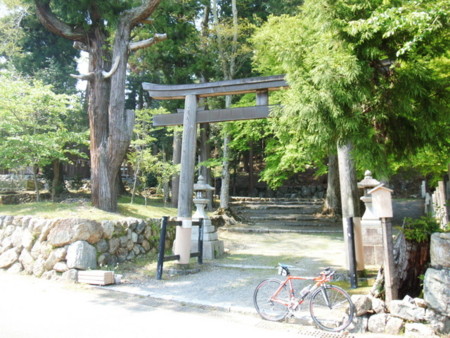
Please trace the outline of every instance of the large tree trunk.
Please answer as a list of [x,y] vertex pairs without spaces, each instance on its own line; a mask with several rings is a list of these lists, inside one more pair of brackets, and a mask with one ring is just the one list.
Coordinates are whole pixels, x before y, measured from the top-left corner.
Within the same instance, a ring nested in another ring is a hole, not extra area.
[[397,238],[394,245],[394,262],[397,275],[398,297],[399,299],[403,299],[407,295],[413,297],[417,297],[421,294],[422,289],[420,276],[425,274],[427,268],[430,260],[430,242],[426,241],[419,243],[411,241],[405,239],[404,233],[400,233]]
[[[357,270],[361,271],[365,269],[364,260],[364,256],[362,244],[362,237],[360,223],[360,218],[359,197],[356,176],[356,172],[351,152],[352,152],[352,147],[351,143],[343,144],[338,143],[337,148],[338,160],[339,176],[342,214],[344,231],[344,240],[346,243],[346,247],[348,248],[347,242],[348,238],[347,228],[345,226],[346,223],[345,218],[352,218],[354,223],[354,239],[356,254]],[[347,253],[347,258],[350,259],[348,251]]]
[[40,202],[40,192],[38,179],[39,167],[36,165],[34,165],[33,168],[33,177],[35,188],[36,202]]
[[[210,132],[210,128],[208,123],[200,124],[200,137],[201,141],[200,150],[200,161],[203,162],[208,160],[210,156],[210,146],[208,142]],[[202,166],[200,172],[204,179],[206,183],[211,185],[211,169],[206,166]],[[206,209],[207,210],[213,210],[213,195],[212,191],[206,191],[206,198],[208,199],[208,203]]]
[[61,163],[59,160],[55,160],[52,164],[52,169],[53,175],[51,185],[51,198],[53,202],[55,202],[57,197],[63,192],[66,190],[64,183],[63,174],[63,168]]
[[230,137],[228,133],[225,133],[223,141],[223,158],[222,179],[220,195],[220,208],[227,209],[229,206],[229,202],[230,180],[229,163],[230,165],[229,157],[230,153],[229,147]]
[[[219,55],[225,80],[232,80],[236,72],[236,56],[238,33],[238,14],[236,0],[231,0],[231,4],[233,21],[233,41],[231,46],[232,52],[230,57],[226,55],[222,37],[219,30],[216,32],[218,41]],[[226,209],[229,207],[230,177],[229,164],[230,166],[230,149],[229,144],[230,140],[230,136],[227,131],[224,135],[223,156],[224,158],[223,162],[221,191],[220,198],[220,207]],[[213,21],[215,26],[219,23],[218,10],[218,5],[217,0],[213,0]],[[231,96],[226,96],[225,101],[225,108],[231,108]]]
[[251,140],[249,143],[249,157],[248,161],[249,177],[249,185],[248,192],[249,196],[256,196],[255,190],[254,165],[253,159],[254,157],[253,148],[254,144]]
[[110,172],[107,155],[108,139],[108,117],[109,97],[111,86],[110,79],[103,79],[102,70],[111,68],[111,56],[104,48],[107,38],[106,33],[97,27],[90,42],[89,72],[95,77],[90,83],[89,101],[88,108],[90,131],[91,178],[91,192],[93,205],[105,210],[114,211],[116,207],[114,203],[116,198],[115,184],[112,184],[112,178],[116,176]]
[[133,182],[133,186],[131,192],[131,199],[130,204],[132,204],[134,203],[134,199],[136,192],[137,185],[138,179],[140,173],[141,159],[142,156],[140,156],[137,160],[136,168],[134,172]]
[[[116,33],[113,48],[112,57],[104,47],[107,37],[100,29],[96,30],[95,35],[96,39],[91,40],[90,72],[95,74],[94,81],[91,81],[91,92],[89,104],[91,139],[90,147],[91,155],[91,163],[92,199],[94,206],[107,211],[116,211],[118,196],[117,176],[130,143],[134,119],[134,113],[130,111],[125,111],[125,98],[126,68],[128,57],[128,44],[130,33],[130,29],[127,23],[120,22]],[[118,61],[117,69],[109,79],[104,76],[103,70],[111,68],[111,58],[116,64]]]
[[338,151],[338,164],[340,188],[341,201],[342,213],[342,217],[346,218],[351,217],[360,217],[359,199],[356,176],[356,172],[351,154],[352,148],[351,144],[338,145],[337,147]]
[[[177,131],[175,131],[173,137],[173,164],[176,165],[180,164],[181,160],[181,149],[182,137],[181,132]],[[179,173],[177,173],[172,176],[171,189],[172,196],[171,197],[171,206],[174,207],[178,207],[179,181],[180,177]]]
[[328,170],[327,187],[324,208],[323,212],[326,214],[340,214],[340,202],[339,175],[338,162],[337,155],[333,154],[329,155],[328,166]]
[[[50,31],[60,36],[74,41],[81,48],[89,52],[89,73],[77,77],[89,81],[89,105],[88,109],[90,128],[91,175],[92,199],[94,206],[107,211],[116,211],[118,194],[118,176],[120,168],[131,139],[131,135],[134,122],[134,113],[125,110],[125,97],[126,69],[129,52],[150,46],[156,42],[164,40],[167,36],[155,34],[153,38],[137,42],[130,43],[130,37],[132,28],[144,21],[154,12],[161,0],[143,0],[140,6],[118,13],[116,30],[113,32],[104,26],[106,20],[102,15],[101,8],[92,3],[87,4],[80,4],[80,9],[89,18],[89,22],[81,22],[77,24],[66,24],[54,15],[50,6],[50,0],[35,0],[37,15],[42,24]],[[115,37],[111,46],[111,36]]]

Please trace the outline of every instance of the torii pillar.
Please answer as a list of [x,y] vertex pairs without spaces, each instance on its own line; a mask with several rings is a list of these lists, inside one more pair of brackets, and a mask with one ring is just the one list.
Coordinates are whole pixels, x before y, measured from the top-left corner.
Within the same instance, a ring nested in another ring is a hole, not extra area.
[[180,255],[179,264],[189,264],[191,243],[192,223],[192,201],[195,166],[195,157],[197,129],[196,123],[197,103],[197,95],[190,94],[185,96],[185,106],[183,120],[183,129],[181,155],[181,164],[180,181],[178,199],[178,211],[177,215],[179,220],[183,221],[182,227],[177,227],[174,245],[174,254]]

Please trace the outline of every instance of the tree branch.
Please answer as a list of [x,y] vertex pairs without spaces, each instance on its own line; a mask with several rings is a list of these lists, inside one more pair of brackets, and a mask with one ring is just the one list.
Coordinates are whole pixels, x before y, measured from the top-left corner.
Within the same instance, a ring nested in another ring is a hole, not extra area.
[[89,50],[88,46],[87,46],[82,42],[78,41],[74,41],[73,45],[73,49],[74,48],[82,51],[89,52]]
[[163,41],[167,39],[167,35],[165,34],[158,34],[158,33],[154,35],[154,37],[149,39],[136,42],[131,42],[129,45],[129,51],[133,51],[145,48],[150,46],[158,42]]
[[145,20],[154,12],[161,1],[162,0],[145,0],[141,6],[125,11],[124,13],[127,18],[128,22],[130,22],[130,26],[131,28],[135,26],[139,23]]
[[104,78],[108,78],[112,76],[117,70],[119,65],[120,60],[120,56],[117,56],[115,59],[110,71],[109,72],[103,71],[102,70],[102,74]]
[[87,74],[70,74],[70,76],[79,80],[85,80],[89,81],[89,80],[93,79],[95,74],[92,72],[91,72]]
[[55,34],[67,39],[81,42],[86,43],[86,36],[82,30],[71,26],[63,22],[56,17],[50,8],[49,4],[50,0],[34,0],[36,8],[37,16],[40,21],[46,29],[50,31]]

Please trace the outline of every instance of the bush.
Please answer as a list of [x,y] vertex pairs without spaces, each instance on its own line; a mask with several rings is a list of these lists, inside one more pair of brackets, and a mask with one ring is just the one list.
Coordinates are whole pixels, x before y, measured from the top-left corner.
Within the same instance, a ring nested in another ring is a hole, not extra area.
[[81,177],[79,175],[75,175],[72,180],[71,183],[71,188],[75,190],[79,190],[83,186],[83,182]]
[[429,240],[432,233],[444,231],[440,228],[439,224],[435,218],[429,215],[426,216],[423,216],[417,219],[405,218],[403,227],[399,228],[404,234],[404,235],[407,240],[416,242],[421,243]]

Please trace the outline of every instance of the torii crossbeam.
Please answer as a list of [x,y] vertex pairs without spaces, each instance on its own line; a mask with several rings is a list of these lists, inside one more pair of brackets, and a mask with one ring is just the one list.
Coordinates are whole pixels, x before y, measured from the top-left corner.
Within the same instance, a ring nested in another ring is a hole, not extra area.
[[[165,100],[172,99],[185,99],[185,107],[182,113],[158,115],[154,116],[154,126],[183,125],[180,180],[180,185],[178,199],[178,220],[191,220],[192,214],[192,201],[194,178],[196,139],[196,123],[205,123],[267,118],[270,110],[268,103],[268,92],[288,86],[282,74],[274,76],[249,78],[206,83],[175,85],[162,85],[150,83],[143,83],[143,89],[147,91],[152,98]],[[220,109],[214,110],[202,110],[198,111],[197,102],[199,98],[205,97],[231,95],[256,92],[256,107]],[[176,236],[175,253],[180,255],[180,264],[188,264],[190,255],[191,228],[187,225],[178,230]]]

